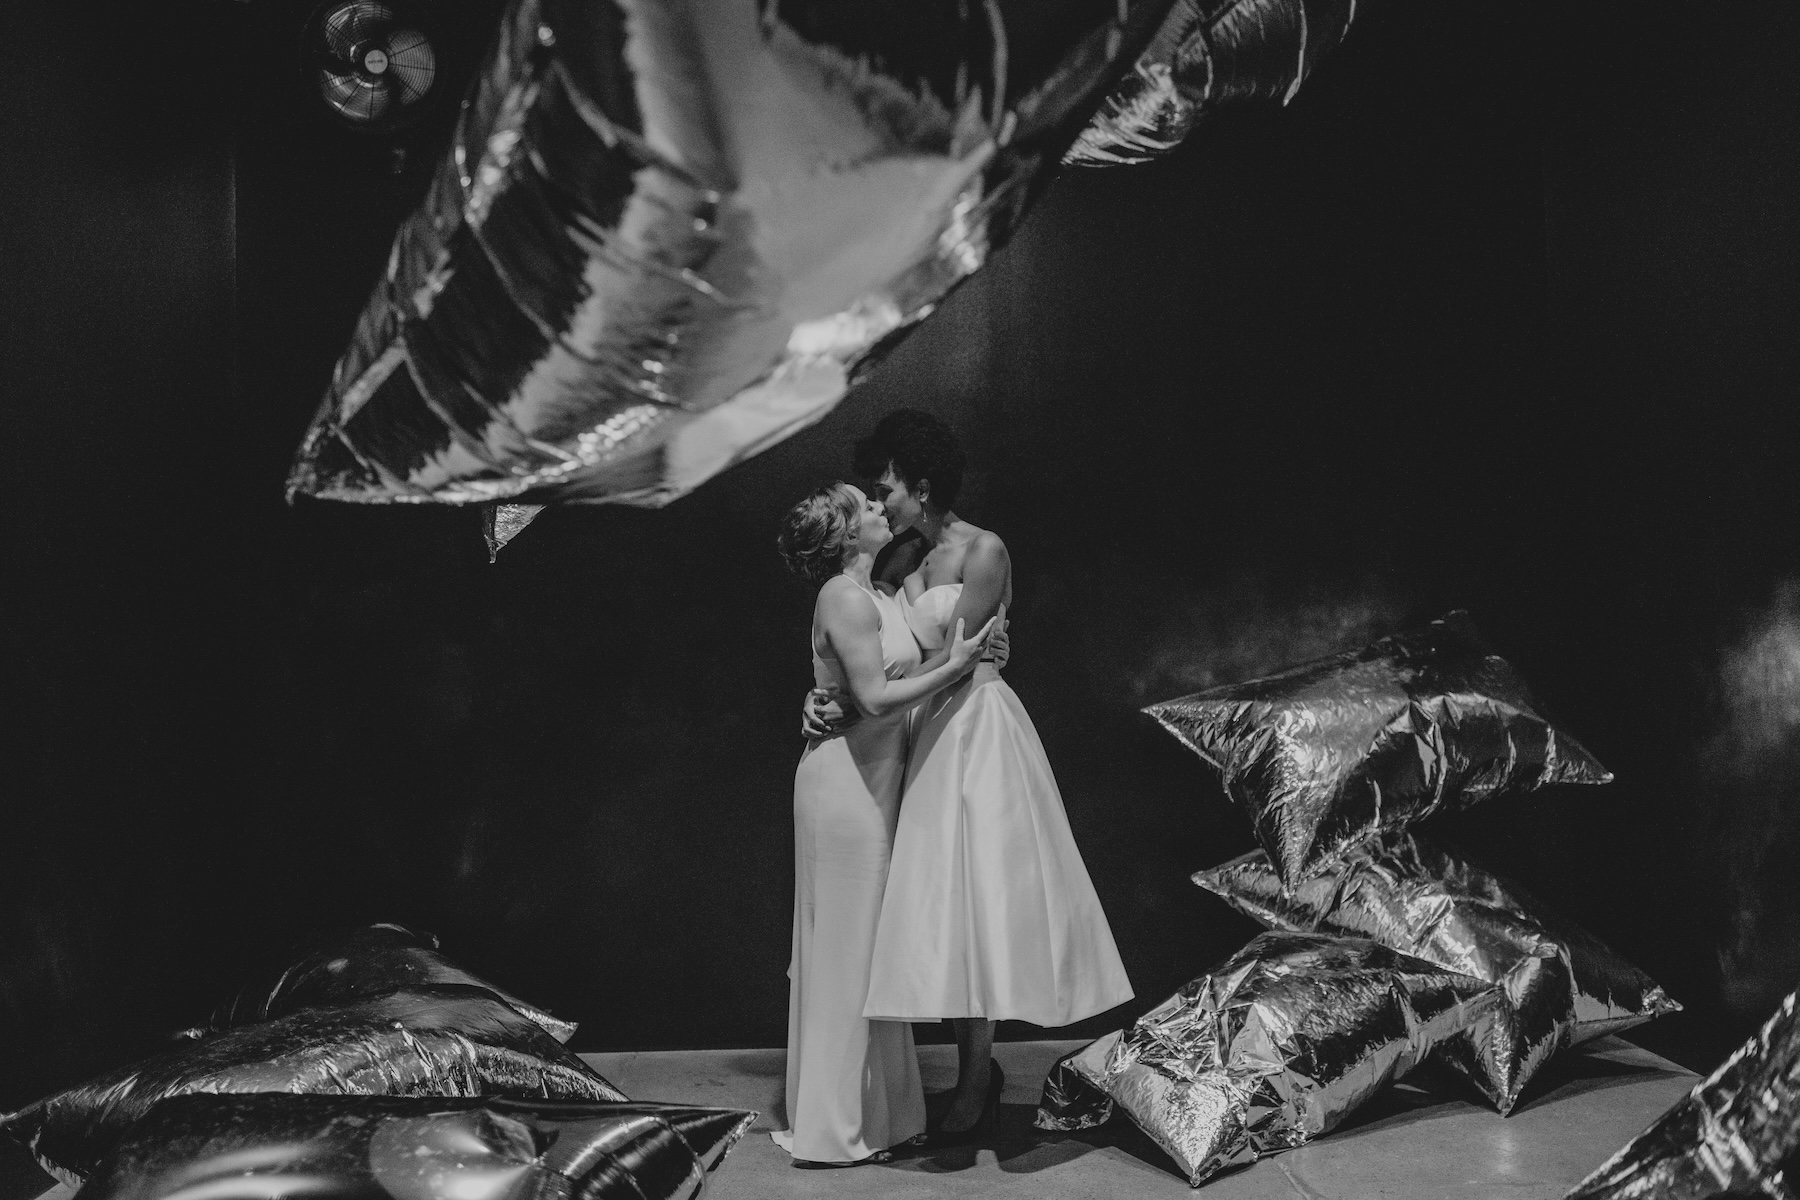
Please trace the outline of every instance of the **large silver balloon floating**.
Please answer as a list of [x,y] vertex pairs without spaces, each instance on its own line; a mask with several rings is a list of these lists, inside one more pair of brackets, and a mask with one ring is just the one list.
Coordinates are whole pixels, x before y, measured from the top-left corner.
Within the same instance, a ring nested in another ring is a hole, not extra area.
[[1790,1200],[1800,1192],[1800,1176],[1793,1175],[1800,1147],[1800,993],[1790,993],[1760,1030],[1700,1084],[1569,1193],[1566,1200],[1723,1200],[1727,1197],[1767,1197],[1773,1200]]
[[577,1197],[581,1200],[696,1200],[710,1174],[756,1116],[754,1112],[663,1104],[269,1095],[187,1095],[159,1103],[96,1169],[82,1194],[90,1200],[188,1200],[292,1196],[315,1200],[523,1200]]
[[1036,190],[1117,78],[1153,36],[1171,0],[1097,1],[1036,20],[1029,73],[996,4],[819,5],[730,0],[514,0],[460,119],[450,151],[422,207],[406,221],[290,473],[289,492],[356,502],[610,502],[658,506],[824,416],[868,367],[1009,237]]
[[1503,1001],[1495,1020],[1482,1039],[1458,1038],[1446,1044],[1438,1054],[1469,1077],[1503,1114],[1511,1111],[1533,1076],[1556,1051],[1681,1009],[1656,983],[1588,932],[1555,916],[1515,885],[1450,855],[1416,835],[1402,833],[1359,845],[1336,867],[1285,892],[1265,852],[1258,851],[1193,876],[1194,882],[1222,897],[1240,911],[1272,928],[1365,937],[1437,965],[1500,985]]
[[1106,100],[1063,159],[1069,165],[1104,166],[1138,163],[1158,157],[1180,145],[1203,115],[1223,105],[1242,100],[1291,100],[1321,59],[1345,37],[1358,9],[1356,0],[1177,0],[1151,44]]
[[45,1168],[66,1182],[78,1182],[157,1101],[182,1094],[279,1092],[340,1095],[512,1096],[624,1101],[624,1094],[538,1026],[483,989],[447,985],[394,993],[352,1004],[303,1008],[287,1016],[211,1035],[52,1095],[0,1119],[0,1128],[30,1148]]
[[283,1016],[305,1007],[351,1003],[395,990],[457,984],[486,990],[565,1044],[578,1027],[456,966],[440,953],[438,939],[432,934],[389,923],[379,923],[331,941],[285,965],[275,977],[245,987],[215,1010],[211,1024],[215,1031]]
[[1108,1035],[1060,1061],[1051,1072],[1036,1121],[1039,1129],[1068,1130],[1095,1126],[1110,1117],[1115,1104],[1171,1156],[1195,1187],[1219,1171],[1304,1143],[1334,1127],[1363,1102],[1409,1070],[1446,1039],[1484,1030],[1493,1020],[1498,997],[1494,986],[1363,939],[1272,932],[1260,935],[1217,969],[1189,983],[1125,1031]]
[[1613,777],[1577,742],[1540,716],[1525,684],[1508,662],[1487,648],[1465,613],[1457,611],[1417,631],[1390,636],[1362,649],[1295,666],[1271,677],[1220,687],[1150,706],[1144,709],[1184,744],[1222,772],[1226,793],[1246,810],[1284,885],[1291,888],[1373,834],[1401,829],[1438,812],[1457,812],[1500,794],[1523,792],[1556,783],[1606,783]]

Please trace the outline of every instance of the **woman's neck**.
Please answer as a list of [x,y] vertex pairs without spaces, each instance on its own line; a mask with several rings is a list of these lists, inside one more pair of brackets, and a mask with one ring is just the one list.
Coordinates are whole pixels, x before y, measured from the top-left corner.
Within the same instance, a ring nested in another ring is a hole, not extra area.
[[873,591],[872,578],[873,555],[859,552],[847,558],[840,572],[865,590]]
[[927,506],[922,511],[917,527],[928,544],[934,548],[942,543],[948,530],[961,520],[951,511],[937,512]]

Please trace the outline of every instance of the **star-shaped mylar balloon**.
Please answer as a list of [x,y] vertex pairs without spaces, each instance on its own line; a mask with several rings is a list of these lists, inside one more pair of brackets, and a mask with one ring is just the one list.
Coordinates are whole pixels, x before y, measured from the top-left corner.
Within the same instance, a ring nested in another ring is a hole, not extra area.
[[288,492],[341,501],[499,504],[484,528],[493,554],[549,503],[663,504],[823,417],[872,366],[1008,238],[1058,161],[1131,162],[1176,144],[1203,110],[1236,99],[1286,98],[1349,25],[1353,0],[1074,0],[1049,8],[999,0],[914,0],[903,6],[857,0],[514,0],[472,90],[430,194],[404,225],[290,472]]
[[1081,20],[1062,19],[1056,52],[1023,78],[998,7],[920,3],[885,46],[878,16],[848,27],[834,6],[726,0],[519,0],[510,8],[431,193],[405,225],[290,475],[290,491],[346,501],[608,501],[657,506],[825,415],[847,391],[855,372],[977,268],[1013,229],[1034,188],[1156,29],[1170,0],[1077,5]]

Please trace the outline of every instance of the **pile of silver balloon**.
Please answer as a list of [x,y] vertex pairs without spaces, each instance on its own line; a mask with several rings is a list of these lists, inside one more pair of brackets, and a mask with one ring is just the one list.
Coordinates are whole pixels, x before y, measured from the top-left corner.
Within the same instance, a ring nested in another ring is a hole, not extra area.
[[1269,931],[1223,964],[1191,982],[1121,1033],[1110,1034],[1060,1061],[1050,1074],[1036,1121],[1039,1128],[1065,1131],[1098,1125],[1120,1107],[1173,1158],[1194,1187],[1220,1171],[1304,1143],[1336,1126],[1362,1103],[1448,1040],[1485,1037],[1495,1021],[1500,997],[1494,985],[1361,939]]
[[289,494],[368,503],[504,504],[486,520],[490,546],[497,549],[547,503],[663,504],[823,417],[854,383],[1007,239],[1060,160],[1126,163],[1176,144],[1204,110],[1234,100],[1289,96],[1348,26],[1353,0],[1095,0],[1055,7],[923,0],[902,6],[745,0],[513,0],[426,200],[398,231],[391,254],[290,471]]
[[1401,830],[1435,814],[1460,811],[1493,798],[1559,783],[1608,783],[1612,777],[1577,741],[1539,716],[1526,685],[1509,663],[1486,647],[1466,613],[1457,611],[1418,630],[1384,638],[1365,648],[1292,667],[1270,677],[1229,685],[1148,706],[1145,711],[1220,773],[1226,793],[1247,812],[1284,888],[1330,869],[1348,850],[1374,835]]
[[[1247,812],[1264,849],[1195,876],[1194,880],[1273,929],[1126,1031],[1100,1040],[1062,1062],[1047,1085],[1037,1123],[1047,1129],[1084,1128],[1120,1108],[1173,1156],[1191,1181],[1326,1132],[1383,1086],[1432,1053],[1464,1072],[1503,1115],[1513,1109],[1531,1078],[1557,1050],[1678,1009],[1660,987],[1590,934],[1553,914],[1509,882],[1446,854],[1407,830],[1423,818],[1553,783],[1604,783],[1612,777],[1578,742],[1540,716],[1523,681],[1458,611],[1424,628],[1266,677],[1160,703],[1144,710],[1220,772],[1227,795]],[[1383,1024],[1342,980],[1350,972],[1388,970],[1458,1004]],[[1401,1047],[1400,1029],[1419,1033]]]
[[411,1200],[466,1200],[512,1179],[570,1173],[592,1200],[655,1200],[690,1195],[755,1114],[636,1104],[561,1043],[575,1027],[458,968],[438,952],[435,938],[399,926],[377,925],[303,955],[220,1005],[209,1026],[186,1031],[165,1051],[53,1094],[0,1119],[0,1128],[30,1148],[44,1167],[65,1182],[144,1199],[176,1195],[251,1169],[271,1195],[299,1191]]
[[659,1104],[557,1102],[536,1100],[362,1097],[270,1094],[227,1097],[201,1094],[167,1099],[141,1120],[94,1171],[82,1194],[92,1200],[189,1200],[201,1196],[305,1196],[319,1200],[518,1200],[522,1197],[575,1196],[595,1200],[692,1200],[755,1116],[750,1112]]
[[1258,851],[1196,875],[1193,881],[1270,928],[1366,937],[1449,970],[1459,971],[1500,986],[1500,1005],[1492,1026],[1479,1038],[1458,1037],[1442,1047],[1438,1056],[1469,1078],[1502,1114],[1510,1113],[1534,1075],[1556,1051],[1680,1010],[1659,985],[1591,934],[1554,914],[1516,885],[1446,853],[1417,834],[1403,833],[1380,836],[1351,849],[1334,868],[1285,890],[1266,853]]
[[1800,993],[1790,993],[1762,1028],[1715,1071],[1568,1194],[1567,1200],[1724,1200],[1728,1197],[1765,1197],[1791,1200],[1800,1181],[1800,1060]]

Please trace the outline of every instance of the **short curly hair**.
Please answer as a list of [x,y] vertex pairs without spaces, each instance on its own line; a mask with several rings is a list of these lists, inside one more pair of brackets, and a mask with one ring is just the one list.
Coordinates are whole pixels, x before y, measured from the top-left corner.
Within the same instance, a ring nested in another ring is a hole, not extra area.
[[776,544],[788,569],[798,577],[813,585],[821,585],[842,569],[845,549],[853,538],[861,516],[862,504],[850,486],[841,481],[834,481],[819,488],[793,506],[785,518]]
[[854,467],[861,477],[875,481],[891,465],[897,475],[913,488],[922,479],[930,482],[929,499],[938,510],[950,510],[960,491],[967,458],[956,436],[944,422],[921,409],[898,409],[884,416],[869,435],[857,441],[854,448]]

